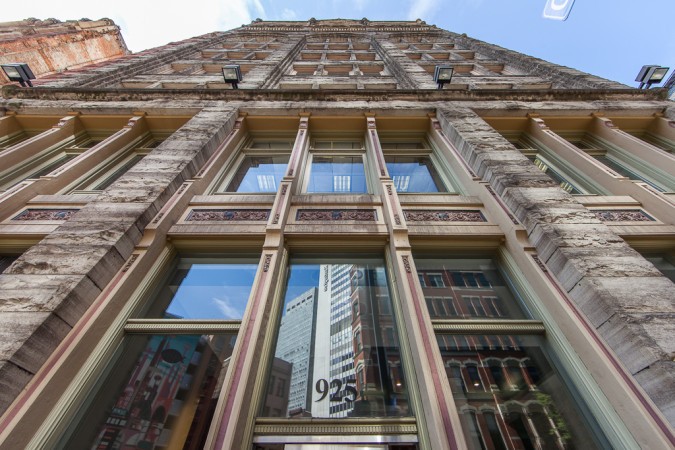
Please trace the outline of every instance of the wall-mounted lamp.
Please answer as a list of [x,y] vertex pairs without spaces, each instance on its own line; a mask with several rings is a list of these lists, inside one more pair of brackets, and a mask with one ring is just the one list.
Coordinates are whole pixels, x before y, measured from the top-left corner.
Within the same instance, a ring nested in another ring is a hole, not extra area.
[[438,90],[442,89],[444,84],[450,83],[454,70],[453,66],[436,66],[434,74],[434,80],[438,85]]
[[238,89],[238,83],[242,81],[242,77],[241,70],[239,65],[228,65],[222,67],[222,71],[225,82],[232,84],[232,89]]
[[30,80],[36,78],[33,73],[29,67],[26,63],[8,63],[6,64],[2,64],[0,65],[10,81],[19,82],[22,87],[26,87],[26,84],[31,87],[33,86]]
[[640,83],[638,89],[642,89],[646,84],[646,89],[649,89],[652,84],[658,84],[663,80],[669,69],[669,67],[664,67],[656,65],[644,65],[641,69],[635,81]]

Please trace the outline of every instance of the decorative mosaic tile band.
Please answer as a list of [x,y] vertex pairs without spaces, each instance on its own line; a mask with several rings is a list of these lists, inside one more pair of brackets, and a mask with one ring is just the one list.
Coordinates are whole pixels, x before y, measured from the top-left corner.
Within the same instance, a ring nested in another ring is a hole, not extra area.
[[329,210],[323,209],[298,209],[296,216],[296,220],[301,221],[376,221],[377,217],[376,210],[372,209],[333,209]]
[[185,220],[188,221],[267,221],[270,215],[270,210],[264,209],[197,209],[189,211],[190,212]]
[[604,222],[640,221],[655,221],[655,219],[642,210],[636,209],[628,209],[624,210],[595,210],[593,211],[598,219]]
[[404,210],[405,219],[410,222],[428,221],[435,222],[487,222],[487,220],[479,210]]
[[75,212],[79,211],[79,209],[26,209],[12,219],[12,220],[27,221],[61,221],[69,219]]

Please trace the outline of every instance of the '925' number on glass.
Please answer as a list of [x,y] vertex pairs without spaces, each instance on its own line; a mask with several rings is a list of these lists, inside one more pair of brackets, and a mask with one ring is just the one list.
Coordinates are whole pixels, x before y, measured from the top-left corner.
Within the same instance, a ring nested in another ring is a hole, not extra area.
[[339,379],[334,379],[329,382],[327,379],[318,379],[315,385],[315,391],[322,396],[315,401],[318,402],[324,400],[329,393],[330,389],[334,389],[329,398],[329,401],[334,402],[338,402],[345,401],[350,403],[356,400],[357,395],[357,391],[355,387],[350,384],[355,384],[355,379],[349,379],[344,383]]

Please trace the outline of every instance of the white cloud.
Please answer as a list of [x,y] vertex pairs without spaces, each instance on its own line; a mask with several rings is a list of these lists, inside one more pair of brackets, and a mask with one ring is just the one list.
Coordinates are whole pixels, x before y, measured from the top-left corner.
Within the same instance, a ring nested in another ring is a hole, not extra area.
[[440,5],[440,0],[413,0],[408,11],[407,16],[408,20],[415,20],[419,18],[426,21],[430,20],[434,13],[436,9],[438,9]]
[[227,298],[221,299],[214,297],[212,299],[213,304],[218,308],[223,315],[225,320],[232,319],[239,319],[243,317],[243,312],[230,304],[230,302]]
[[266,19],[266,13],[264,8],[260,0],[247,0],[248,7],[252,6],[255,11],[256,17],[257,18]]
[[292,21],[297,20],[297,15],[295,11],[291,9],[287,8],[284,8],[280,16],[282,21],[283,20],[288,21]]

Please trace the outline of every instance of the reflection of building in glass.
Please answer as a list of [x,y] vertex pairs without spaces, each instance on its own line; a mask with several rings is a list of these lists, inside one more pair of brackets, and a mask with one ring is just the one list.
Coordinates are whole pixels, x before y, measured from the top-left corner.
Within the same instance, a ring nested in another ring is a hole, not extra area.
[[225,359],[231,354],[235,338],[222,336],[213,338],[195,335],[177,336],[152,336],[146,344],[134,366],[130,367],[126,384],[120,387],[120,392],[94,442],[94,448],[100,449],[133,448],[168,448],[177,443],[184,444],[184,448],[199,449],[204,443],[190,436],[203,436],[209,425],[222,384],[221,370]]
[[580,438],[570,432],[579,428],[569,421],[579,420],[574,414],[561,414],[555,405],[564,407],[568,402],[566,398],[568,394],[539,348],[525,346],[517,336],[477,336],[439,335],[438,340],[447,374],[470,449],[532,449],[536,448],[555,449],[582,448],[593,446],[590,442],[579,442]]
[[275,357],[292,364],[287,411],[289,415],[311,410],[311,386],[308,386],[307,380],[311,379],[315,321],[316,320],[317,288],[311,288],[286,304],[280,327]]
[[353,416],[387,416],[398,415],[400,411],[407,411],[407,398],[404,392],[403,375],[401,369],[399,348],[384,269],[380,267],[354,266],[350,274],[352,290],[351,297],[353,320],[352,324],[354,339],[357,399],[354,405]]
[[[347,264],[336,264],[334,265],[321,265],[319,279],[319,300],[314,355],[314,369],[313,386],[322,379],[328,380],[329,385],[335,380],[340,380],[343,387],[354,384],[354,346],[352,338],[352,329],[351,290],[350,275],[353,265]],[[346,417],[353,406],[352,395],[341,389],[336,394],[337,381],[330,390],[331,394],[323,401],[314,403],[312,411],[314,417]],[[320,326],[326,323],[330,326]],[[314,395],[318,393],[315,388]]]
[[481,268],[463,270],[447,268],[440,266],[436,268],[423,268],[418,271],[418,275],[425,297],[430,316],[435,319],[480,318],[498,319],[503,318],[519,318],[523,316],[515,300],[505,287],[503,280],[496,270],[481,270]]
[[283,417],[288,409],[289,390],[291,383],[291,377],[293,364],[275,357],[272,363],[270,378],[268,385],[268,391],[265,397],[265,403],[263,407],[263,416]]

